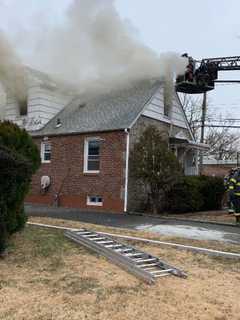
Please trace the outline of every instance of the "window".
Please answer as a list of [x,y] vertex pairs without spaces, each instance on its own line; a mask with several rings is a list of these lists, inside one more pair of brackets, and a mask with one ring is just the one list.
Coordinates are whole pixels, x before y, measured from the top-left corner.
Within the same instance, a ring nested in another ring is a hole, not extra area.
[[88,196],[87,199],[87,205],[98,206],[102,206],[103,204],[103,200],[101,196]]
[[96,139],[86,139],[85,141],[84,160],[84,172],[97,173],[99,172],[100,168],[100,140]]
[[48,142],[42,142],[41,147],[41,157],[42,163],[47,163],[51,162],[51,144]]

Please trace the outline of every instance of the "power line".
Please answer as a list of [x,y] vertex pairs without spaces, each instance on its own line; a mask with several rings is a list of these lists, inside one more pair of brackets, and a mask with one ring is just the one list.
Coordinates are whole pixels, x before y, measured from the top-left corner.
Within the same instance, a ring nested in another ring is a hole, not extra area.
[[210,125],[206,124],[205,123],[205,127],[216,128],[227,128],[240,129],[240,125],[214,125],[208,124]]
[[240,121],[240,119],[226,118],[219,119],[219,120],[211,118],[212,117],[208,117],[207,119],[212,121],[213,122],[219,122],[230,121],[228,122],[235,121]]

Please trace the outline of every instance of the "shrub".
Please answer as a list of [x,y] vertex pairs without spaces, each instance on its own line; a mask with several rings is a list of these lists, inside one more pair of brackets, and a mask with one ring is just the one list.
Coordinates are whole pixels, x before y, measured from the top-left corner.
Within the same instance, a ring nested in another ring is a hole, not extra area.
[[161,200],[172,186],[178,181],[182,175],[182,169],[176,157],[172,151],[170,151],[166,138],[164,141],[162,132],[153,126],[148,126],[139,138],[139,139],[134,145],[133,149],[130,154],[130,168],[131,178],[137,183],[142,185],[144,189],[149,191],[149,197],[153,212],[156,213],[160,210],[160,206]]
[[9,122],[1,122],[0,127],[0,207],[0,252],[5,249],[7,236],[19,230],[24,227],[26,220],[26,216],[24,212],[24,199],[29,189],[32,174],[33,174],[38,167],[40,163],[39,153],[37,148],[30,137],[25,130],[22,130],[15,125]]
[[222,179],[217,177],[199,176],[184,177],[180,183],[175,184],[167,195],[166,200],[166,211],[177,213],[190,212],[204,211],[211,210],[217,210],[221,208],[222,198],[225,192]]
[[8,148],[17,154],[20,154],[23,158],[31,163],[32,172],[34,173],[40,166],[40,160],[39,151],[37,147],[34,143],[30,135],[24,129],[20,129],[17,125],[12,123],[8,121],[0,122],[0,144]]
[[225,192],[224,184],[223,183],[223,179],[219,177],[215,177],[201,176],[202,184],[201,192],[203,199],[203,205],[201,209],[202,210],[217,210],[221,209],[223,196]]

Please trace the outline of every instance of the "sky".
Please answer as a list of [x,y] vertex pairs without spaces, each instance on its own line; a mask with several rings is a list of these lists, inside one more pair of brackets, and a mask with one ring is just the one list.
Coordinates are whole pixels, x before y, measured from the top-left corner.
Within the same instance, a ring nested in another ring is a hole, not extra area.
[[[115,0],[115,5],[121,17],[129,22],[136,36],[146,45],[152,48],[156,53],[160,53],[172,51],[180,54],[187,52],[196,59],[226,56],[240,55],[240,21],[239,17],[240,5],[240,0],[203,0],[199,1],[187,0]],[[47,26],[64,21],[64,13],[72,0],[0,0],[0,28],[6,32],[10,40],[14,45],[26,64],[31,53],[27,48],[32,46],[27,44],[29,40],[28,33],[36,32],[45,26],[47,31]],[[217,85],[215,90],[208,94],[210,112],[223,113],[227,117],[240,118],[240,84],[232,85]],[[220,79],[240,79],[240,72],[221,72]]]

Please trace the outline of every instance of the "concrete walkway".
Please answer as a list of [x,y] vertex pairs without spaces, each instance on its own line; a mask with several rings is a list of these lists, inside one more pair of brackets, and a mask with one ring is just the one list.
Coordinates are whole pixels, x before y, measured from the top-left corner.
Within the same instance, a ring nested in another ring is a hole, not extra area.
[[142,216],[118,214],[114,214],[94,212],[84,212],[77,209],[58,208],[38,206],[26,205],[25,208],[27,213],[31,216],[47,217],[65,219],[79,221],[93,224],[139,230],[143,230],[169,236],[182,237],[201,240],[216,240],[240,244],[240,227],[228,226],[215,224],[201,223],[190,221],[183,221],[171,219]]

